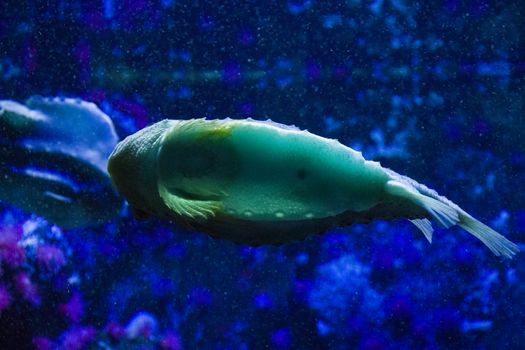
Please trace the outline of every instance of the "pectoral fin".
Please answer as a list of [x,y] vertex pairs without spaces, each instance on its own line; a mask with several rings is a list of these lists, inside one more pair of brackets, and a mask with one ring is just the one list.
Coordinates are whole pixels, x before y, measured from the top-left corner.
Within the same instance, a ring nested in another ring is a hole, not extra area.
[[424,235],[430,244],[432,242],[433,228],[431,223],[430,220],[426,219],[413,219],[415,220],[410,220]]
[[[183,217],[188,217],[192,219],[206,219],[215,216],[217,212],[221,209],[222,205],[220,201],[212,200],[201,200],[196,197],[192,199],[181,196],[174,193],[161,184],[159,184],[159,194],[166,206],[177,214]],[[185,197],[191,197],[190,195]]]
[[206,121],[202,119],[193,119],[195,120],[182,121],[167,131],[161,142],[161,147],[158,154],[158,191],[166,206],[180,215],[185,216],[206,218],[214,215],[216,209],[222,206],[221,199],[225,196],[224,189],[228,188],[228,183],[233,180],[236,169],[235,152],[225,138],[231,133],[231,126],[227,125],[221,121]]

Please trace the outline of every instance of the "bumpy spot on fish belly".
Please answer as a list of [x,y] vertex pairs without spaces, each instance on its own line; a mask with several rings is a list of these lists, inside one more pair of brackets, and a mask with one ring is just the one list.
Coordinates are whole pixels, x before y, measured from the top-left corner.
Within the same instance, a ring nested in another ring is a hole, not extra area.
[[197,200],[215,200],[227,191],[228,184],[233,181],[238,170],[238,163],[235,149],[224,139],[205,139],[182,143],[174,142],[165,146],[159,156],[159,178],[172,193],[182,198]]
[[296,175],[299,180],[305,180],[307,178],[308,174],[308,173],[304,168],[300,168],[296,171]]

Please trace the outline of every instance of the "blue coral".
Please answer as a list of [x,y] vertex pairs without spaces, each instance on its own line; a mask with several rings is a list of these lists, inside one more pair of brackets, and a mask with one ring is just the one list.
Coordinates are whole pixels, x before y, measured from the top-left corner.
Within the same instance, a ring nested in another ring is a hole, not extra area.
[[325,324],[329,325],[334,334],[344,334],[340,331],[345,328],[355,314],[366,315],[366,321],[372,324],[380,322],[382,318],[382,302],[383,296],[371,286],[369,279],[370,268],[360,262],[352,255],[344,255],[334,260],[319,266],[317,270],[314,285],[310,292],[308,302],[309,306],[319,314]]

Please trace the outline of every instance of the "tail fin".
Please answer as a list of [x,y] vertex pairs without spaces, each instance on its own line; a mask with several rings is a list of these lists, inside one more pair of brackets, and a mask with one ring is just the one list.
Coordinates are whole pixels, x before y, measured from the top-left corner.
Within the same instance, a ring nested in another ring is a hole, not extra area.
[[[387,182],[386,187],[386,191],[393,195],[405,198],[425,209],[429,215],[444,227],[448,228],[455,225],[458,225],[479,239],[496,255],[511,258],[519,251],[519,247],[497,232],[475,219],[455,204],[444,197],[440,196],[434,191],[412,180],[408,183],[395,179]],[[419,222],[415,226],[421,229],[427,238],[429,238],[428,229],[427,225],[420,227]]]
[[460,221],[458,225],[476,237],[484,243],[495,255],[499,256],[501,255],[507,258],[512,258],[515,254],[519,252],[519,248],[517,245],[486,225],[477,220],[462,210],[459,214]]

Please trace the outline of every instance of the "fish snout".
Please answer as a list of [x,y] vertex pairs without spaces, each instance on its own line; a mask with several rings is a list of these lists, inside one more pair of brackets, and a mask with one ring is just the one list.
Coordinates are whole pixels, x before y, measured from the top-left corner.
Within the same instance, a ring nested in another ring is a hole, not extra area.
[[131,207],[135,210],[146,213],[156,213],[162,207],[158,189],[157,158],[163,134],[170,124],[161,122],[160,125],[156,125],[145,128],[119,142],[109,157],[107,169],[113,184],[117,191],[125,197]]
[[124,141],[119,142],[108,158],[107,169],[114,187],[115,187],[117,191],[129,200],[130,197],[134,197],[135,189],[138,189],[140,184],[139,175],[137,172],[138,155],[132,150],[128,137]]

